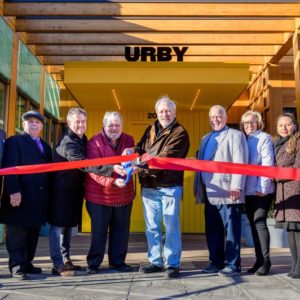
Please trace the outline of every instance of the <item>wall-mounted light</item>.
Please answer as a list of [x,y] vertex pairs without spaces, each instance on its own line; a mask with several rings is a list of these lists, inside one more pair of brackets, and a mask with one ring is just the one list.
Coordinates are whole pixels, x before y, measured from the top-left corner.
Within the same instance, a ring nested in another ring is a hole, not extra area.
[[193,110],[199,97],[200,93],[200,89],[197,89],[197,90],[193,99],[192,104],[190,108],[191,112]]
[[118,110],[121,110],[121,106],[119,100],[117,92],[115,89],[112,89],[112,93],[116,104],[118,108]]

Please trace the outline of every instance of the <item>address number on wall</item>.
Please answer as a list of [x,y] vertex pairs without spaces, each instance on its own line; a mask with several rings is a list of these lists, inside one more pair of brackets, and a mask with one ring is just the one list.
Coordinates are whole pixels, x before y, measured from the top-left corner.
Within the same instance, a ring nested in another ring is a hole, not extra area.
[[156,119],[157,118],[157,114],[155,113],[149,113],[151,112],[147,113],[147,118],[150,119]]

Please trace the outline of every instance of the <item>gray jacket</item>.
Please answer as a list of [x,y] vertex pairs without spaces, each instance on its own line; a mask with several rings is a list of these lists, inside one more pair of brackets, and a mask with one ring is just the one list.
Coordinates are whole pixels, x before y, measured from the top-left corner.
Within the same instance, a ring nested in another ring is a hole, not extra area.
[[[206,188],[207,199],[212,205],[221,204],[233,204],[244,203],[245,197],[244,189],[245,181],[245,176],[234,174],[224,174],[218,173],[198,172],[195,177],[194,184],[194,193],[196,196],[196,203],[205,203],[205,193],[204,189]],[[242,132],[229,128],[226,125],[218,137],[216,139],[216,146],[210,155],[209,160],[213,161],[241,163],[248,163],[248,148],[244,134]],[[203,159],[206,146],[212,133],[212,131],[202,138],[199,153],[197,159]],[[230,197],[229,191],[234,189],[239,189],[241,192],[240,199],[233,201]]]

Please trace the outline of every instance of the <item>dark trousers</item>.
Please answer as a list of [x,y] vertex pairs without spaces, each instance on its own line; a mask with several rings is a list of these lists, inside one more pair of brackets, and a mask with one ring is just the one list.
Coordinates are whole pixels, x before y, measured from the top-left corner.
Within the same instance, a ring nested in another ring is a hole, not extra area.
[[91,219],[91,244],[89,252],[87,256],[87,263],[89,267],[98,268],[102,262],[105,253],[105,249],[108,230],[109,228],[109,235],[108,254],[109,264],[116,266],[124,264],[128,248],[128,244],[132,204],[116,207],[106,206],[97,204],[87,201],[86,206]]
[[6,225],[6,247],[8,252],[9,258],[9,268],[11,272],[19,270],[26,272],[26,268],[30,268],[32,260],[34,259],[35,254],[39,236],[40,227],[22,227],[18,226]]
[[269,209],[274,195],[273,194],[269,194],[264,197],[252,196],[246,196],[246,201],[245,206],[247,215],[251,228],[255,250],[256,258],[259,262],[264,262],[265,260],[269,260],[270,252],[270,236],[266,222]]
[[[229,267],[239,272],[240,270],[240,254],[241,220],[241,216],[243,204],[226,204],[212,205],[207,200],[205,204],[205,214],[206,236],[209,253],[209,258],[212,264],[221,269],[225,266]],[[226,235],[226,245],[224,239],[224,235]]]

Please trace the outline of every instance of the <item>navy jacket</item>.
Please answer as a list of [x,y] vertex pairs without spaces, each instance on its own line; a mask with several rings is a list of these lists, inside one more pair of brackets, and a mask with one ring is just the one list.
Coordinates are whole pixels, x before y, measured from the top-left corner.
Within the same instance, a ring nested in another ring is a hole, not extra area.
[[[4,189],[0,212],[0,222],[6,224],[28,227],[33,226],[39,226],[46,222],[46,210],[49,182],[49,173],[38,173],[40,174],[16,175],[12,175],[4,176]],[[36,144],[28,134],[24,133],[23,134],[10,137],[6,140],[3,156],[3,167],[7,167],[27,165],[31,165],[47,163],[51,162],[51,149],[49,145],[41,139],[44,151],[44,153],[41,152]],[[17,207],[12,207],[10,204],[10,194],[16,193],[20,192],[22,196],[21,204]]]

